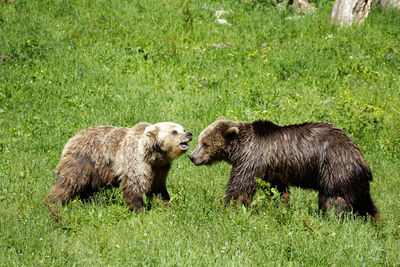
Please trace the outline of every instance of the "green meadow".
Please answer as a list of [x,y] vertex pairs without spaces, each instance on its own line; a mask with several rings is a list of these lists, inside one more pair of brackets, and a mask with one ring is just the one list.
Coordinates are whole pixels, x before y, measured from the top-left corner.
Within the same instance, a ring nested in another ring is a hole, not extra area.
[[[318,9],[314,14],[296,14],[290,6],[270,0],[248,3],[244,1],[152,0],[141,1],[107,0],[16,0],[12,2],[0,2],[0,266],[298,266],[400,266],[400,12],[393,10],[379,10],[374,3],[364,24],[341,28],[329,23],[333,1],[312,1]],[[65,143],[79,130],[95,125],[130,127],[141,121],[151,122],[171,121],[181,124],[194,135],[191,151],[195,148],[199,133],[219,116],[240,121],[267,119],[284,126],[311,120],[331,123],[343,129],[360,147],[375,177],[371,185],[371,195],[381,214],[382,222],[375,224],[350,214],[342,220],[332,213],[322,214],[318,209],[317,192],[292,187],[289,206],[281,206],[279,201],[258,189],[251,206],[224,207],[224,194],[231,167],[226,163],[197,167],[184,155],[173,163],[167,183],[171,198],[169,207],[153,199],[145,199],[148,208],[139,214],[130,213],[119,188],[106,189],[97,193],[85,203],[78,197],[68,204],[59,208],[61,222],[55,221],[43,202],[56,177],[52,172],[58,162]],[[219,10],[225,10],[221,17],[229,24],[219,24],[214,13]]]

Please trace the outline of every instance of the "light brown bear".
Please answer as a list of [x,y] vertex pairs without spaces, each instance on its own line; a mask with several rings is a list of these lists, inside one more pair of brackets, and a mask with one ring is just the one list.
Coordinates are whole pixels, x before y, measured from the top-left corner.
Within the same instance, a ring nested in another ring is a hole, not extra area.
[[132,128],[119,128],[111,126],[103,126],[91,127],[81,131],[68,141],[62,153],[61,159],[56,168],[57,178],[46,199],[48,205],[57,202],[66,203],[76,196],[86,197],[103,187],[112,186],[120,186],[123,192],[125,200],[131,209],[139,212],[143,205],[143,195],[161,194],[162,199],[168,201],[170,197],[166,187],[166,180],[172,161],[190,149],[188,142],[192,140],[192,134],[187,132],[181,125],[170,122],[163,122],[152,125],[143,121]]
[[340,129],[329,124],[314,122],[309,122],[297,125],[279,126],[270,121],[238,122],[230,121],[220,117],[212,124],[202,131],[198,139],[198,145],[193,153],[189,157],[197,165],[208,165],[218,161],[225,161],[233,165],[226,191],[226,205],[233,199],[246,204],[251,202],[256,186],[256,177],[269,182],[281,192],[282,196],[287,198],[289,193],[289,186],[297,186],[302,188],[313,189],[319,191],[319,208],[324,211],[334,207],[338,213],[352,210],[363,216],[370,214],[374,220],[378,219],[379,213],[370,196],[370,181],[372,181],[372,174],[358,146]]

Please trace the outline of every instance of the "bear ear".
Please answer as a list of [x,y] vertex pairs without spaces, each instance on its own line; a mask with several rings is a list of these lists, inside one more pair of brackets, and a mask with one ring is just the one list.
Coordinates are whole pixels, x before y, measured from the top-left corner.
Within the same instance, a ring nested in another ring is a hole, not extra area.
[[150,125],[145,128],[145,132],[144,132],[146,136],[156,138],[159,131],[159,127],[155,125]]
[[219,116],[217,119],[217,121],[221,120],[225,120],[226,119],[222,116]]
[[231,126],[233,127],[229,127],[224,133],[224,136],[230,139],[234,139],[239,133],[239,128],[235,126]]

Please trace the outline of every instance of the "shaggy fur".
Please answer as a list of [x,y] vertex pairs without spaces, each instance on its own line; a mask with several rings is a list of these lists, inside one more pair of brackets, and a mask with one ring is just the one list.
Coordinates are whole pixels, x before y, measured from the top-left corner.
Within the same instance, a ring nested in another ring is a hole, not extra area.
[[86,197],[103,187],[120,185],[125,199],[131,210],[139,211],[143,205],[142,195],[161,194],[162,198],[167,201],[170,199],[166,186],[166,181],[172,160],[184,153],[190,148],[187,143],[192,139],[191,133],[187,133],[183,127],[174,123],[165,122],[152,125],[143,121],[132,128],[120,128],[109,126],[90,127],[77,133],[66,145],[62,153],[61,159],[56,168],[57,178],[46,199],[49,204],[57,202],[66,203],[76,196]]
[[279,126],[269,121],[255,121],[251,123],[229,121],[219,117],[215,122],[205,129],[198,138],[198,145],[193,153],[189,157],[196,165],[211,164],[216,161],[225,161],[233,165],[226,192],[226,203],[229,203],[232,199],[247,203],[251,201],[256,188],[256,178],[261,178],[269,182],[274,186],[284,195],[289,193],[289,186],[297,186],[302,188],[313,189],[319,191],[319,208],[324,211],[335,207],[336,212],[348,211],[353,210],[363,216],[370,214],[374,219],[378,219],[378,211],[373,202],[370,195],[370,182],[372,178],[371,170],[364,159],[359,148],[343,131],[336,127],[328,124],[313,122],[287,126]]

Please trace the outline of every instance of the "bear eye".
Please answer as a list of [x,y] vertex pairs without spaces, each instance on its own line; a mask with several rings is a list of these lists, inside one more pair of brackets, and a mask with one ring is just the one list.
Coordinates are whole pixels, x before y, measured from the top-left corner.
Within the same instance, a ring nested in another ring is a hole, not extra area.
[[174,130],[172,133],[173,135],[177,135],[177,131]]
[[204,143],[203,143],[202,147],[205,149],[209,148],[208,147],[208,144]]

